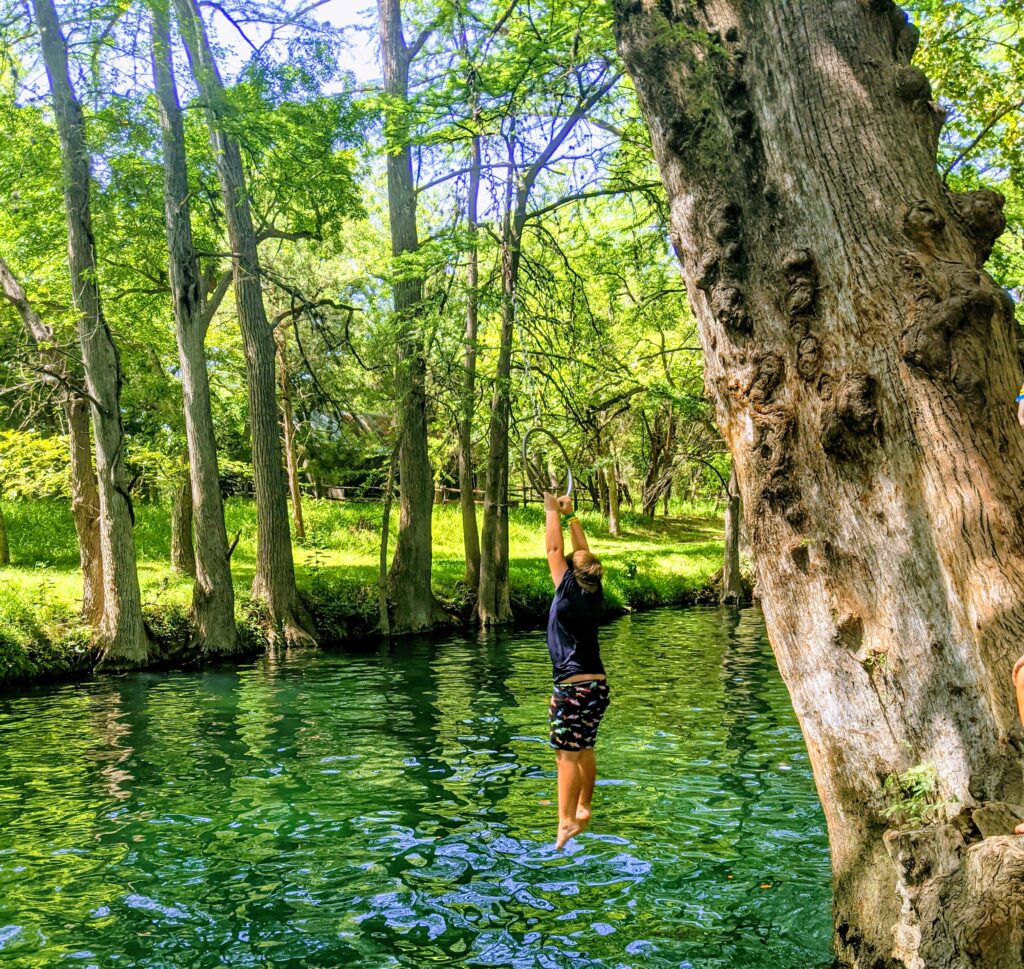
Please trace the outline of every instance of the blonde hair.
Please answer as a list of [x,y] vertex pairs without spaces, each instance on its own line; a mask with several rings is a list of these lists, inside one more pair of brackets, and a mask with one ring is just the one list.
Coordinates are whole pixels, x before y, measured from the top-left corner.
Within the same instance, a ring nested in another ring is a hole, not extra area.
[[583,592],[588,593],[596,592],[599,588],[603,573],[603,568],[599,559],[591,551],[577,550],[568,557],[575,580]]

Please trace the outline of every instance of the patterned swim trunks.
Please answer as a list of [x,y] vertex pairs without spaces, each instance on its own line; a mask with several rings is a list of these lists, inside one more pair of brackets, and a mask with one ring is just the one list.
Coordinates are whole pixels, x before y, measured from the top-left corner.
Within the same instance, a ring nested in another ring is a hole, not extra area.
[[555,749],[577,751],[594,747],[599,725],[609,703],[610,693],[606,680],[587,680],[570,683],[556,683],[549,707],[550,743]]

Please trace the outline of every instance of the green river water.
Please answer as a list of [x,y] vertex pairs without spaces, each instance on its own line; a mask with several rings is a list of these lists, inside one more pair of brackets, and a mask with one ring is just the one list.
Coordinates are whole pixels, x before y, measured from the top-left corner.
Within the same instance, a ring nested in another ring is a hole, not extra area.
[[313,966],[693,967],[697,969],[825,969],[830,959],[830,864],[825,830],[802,739],[756,610],[703,609],[655,611],[617,620],[601,633],[613,696],[598,744],[599,779],[591,831],[555,854],[554,760],[545,740],[550,668],[542,632],[503,633],[483,641],[457,638],[312,654],[199,673],[126,675],[0,697],[0,965],[102,967]]

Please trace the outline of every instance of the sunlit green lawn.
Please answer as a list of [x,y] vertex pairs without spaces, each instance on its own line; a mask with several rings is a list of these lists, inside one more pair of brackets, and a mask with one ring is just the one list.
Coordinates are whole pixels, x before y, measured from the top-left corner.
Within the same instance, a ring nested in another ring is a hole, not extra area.
[[[0,679],[46,671],[47,662],[41,654],[56,649],[86,651],[87,631],[76,617],[81,591],[74,527],[66,503],[38,501],[4,505],[13,565],[0,570]],[[615,609],[690,602],[699,596],[722,561],[721,518],[715,506],[686,508],[677,518],[649,520],[625,512],[620,537],[612,539],[600,515],[581,512],[594,551],[604,559],[606,602]],[[304,504],[307,540],[295,548],[298,581],[318,620],[332,632],[368,629],[376,621],[376,588],[382,508],[379,504],[308,499]],[[170,511],[164,504],[140,504],[136,509],[136,539],[143,600],[149,622],[173,636],[184,620],[191,593],[191,581],[170,571]],[[543,511],[538,505],[510,511],[511,589],[514,612],[526,620],[544,611],[551,592],[543,549]],[[439,599],[455,612],[464,611],[467,599],[463,585],[462,521],[457,504],[434,507],[434,590]],[[225,506],[229,535],[241,535],[232,560],[241,620],[245,621],[246,596],[255,568],[256,511],[251,500],[233,499]],[[397,511],[391,521],[391,552],[397,527]]]

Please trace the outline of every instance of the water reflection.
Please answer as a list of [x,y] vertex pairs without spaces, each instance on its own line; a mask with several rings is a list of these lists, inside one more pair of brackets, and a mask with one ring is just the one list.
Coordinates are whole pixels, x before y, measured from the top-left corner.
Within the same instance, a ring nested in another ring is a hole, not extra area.
[[602,734],[593,830],[560,855],[550,849],[555,824],[553,759],[546,744],[547,656],[540,633],[498,634],[485,641],[406,642],[394,647],[200,674],[134,675],[0,699],[0,960],[22,965],[259,966],[679,966],[801,969],[829,965],[829,864],[823,824],[799,733],[755,611],[705,609],[644,614],[617,621],[603,633],[614,698]]

